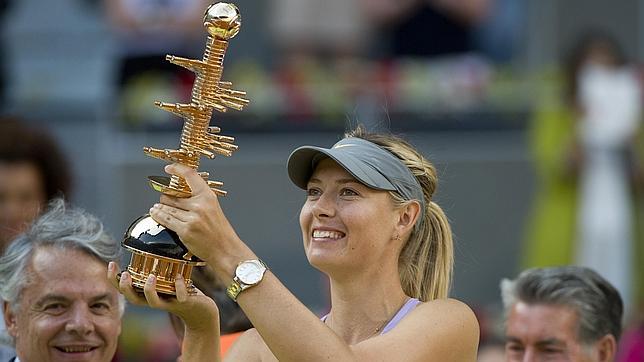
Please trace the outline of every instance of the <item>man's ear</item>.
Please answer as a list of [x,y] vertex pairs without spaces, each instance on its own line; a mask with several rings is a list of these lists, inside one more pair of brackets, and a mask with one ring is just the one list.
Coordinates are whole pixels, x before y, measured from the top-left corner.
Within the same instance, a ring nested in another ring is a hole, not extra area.
[[615,360],[617,347],[617,342],[615,338],[612,334],[607,334],[595,343],[595,352],[597,353],[598,361],[603,362],[611,362]]
[[16,339],[17,333],[17,328],[16,315],[9,305],[9,303],[3,300],[3,315],[6,329],[9,335]]

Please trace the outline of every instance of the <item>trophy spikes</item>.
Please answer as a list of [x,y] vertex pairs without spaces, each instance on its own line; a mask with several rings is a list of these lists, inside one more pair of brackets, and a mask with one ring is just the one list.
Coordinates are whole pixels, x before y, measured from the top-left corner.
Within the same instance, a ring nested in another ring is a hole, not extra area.
[[[151,147],[144,147],[144,152],[149,156],[172,162],[180,163],[197,170],[201,156],[212,158],[217,154],[229,156],[237,149],[233,137],[219,135],[220,127],[209,127],[210,119],[214,110],[225,112],[229,107],[240,111],[249,101],[243,97],[246,92],[233,90],[230,82],[221,81],[223,62],[229,39],[235,36],[239,31],[241,23],[239,11],[235,5],[226,3],[216,3],[207,8],[204,18],[204,26],[209,34],[202,61],[168,55],[166,59],[195,73],[196,78],[192,91],[191,102],[186,104],[155,102],[156,106],[179,116],[185,120],[181,135],[180,149],[159,149]],[[175,295],[174,283],[177,275],[182,275],[189,288],[193,288],[191,277],[193,267],[206,264],[190,253],[175,232],[159,224],[148,215],[144,215],[133,222],[126,232],[122,243],[123,247],[133,252],[127,270],[132,275],[132,285],[138,289],[143,289],[148,275],[153,274],[157,276],[156,290],[165,294]],[[189,197],[192,192],[184,179],[175,175],[171,177],[157,176],[149,176],[150,183],[154,189],[165,194],[178,197]],[[222,182],[208,180],[209,172],[198,172],[217,195],[226,195],[225,191],[221,190]]]
[[[225,113],[228,107],[241,111],[249,101],[243,97],[247,92],[233,90],[231,82],[221,81],[223,62],[229,39],[235,36],[239,31],[241,23],[239,10],[233,4],[218,3],[209,6],[204,17],[204,26],[209,34],[204,55],[202,60],[188,59],[172,55],[167,55],[165,60],[194,72],[197,76],[192,91],[191,102],[187,104],[155,102],[157,107],[181,117],[185,120],[181,135],[181,145],[179,150],[144,147],[144,152],[149,156],[186,165],[196,170],[199,165],[201,155],[213,159],[216,154],[230,156],[238,147],[233,144],[234,138],[217,134],[221,131],[219,127],[209,127],[210,119],[214,110]],[[169,177],[149,176],[151,186],[158,191],[172,196],[187,197],[191,195],[189,187],[183,178],[176,176]],[[217,195],[224,196],[227,192],[217,188],[222,186],[223,182],[209,181],[207,172],[199,173],[207,182],[209,186]]]

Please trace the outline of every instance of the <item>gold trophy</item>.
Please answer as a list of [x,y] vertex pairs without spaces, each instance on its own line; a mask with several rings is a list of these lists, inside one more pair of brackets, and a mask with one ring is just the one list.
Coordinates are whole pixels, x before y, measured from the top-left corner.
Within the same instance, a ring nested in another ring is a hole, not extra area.
[[[144,146],[144,152],[149,156],[175,163],[180,163],[197,170],[202,155],[212,159],[218,153],[229,157],[237,148],[232,137],[219,135],[220,128],[208,126],[214,110],[225,112],[229,107],[240,111],[249,101],[243,98],[246,92],[233,90],[230,82],[221,81],[223,62],[229,39],[233,37],[239,32],[241,21],[239,10],[235,5],[228,3],[217,3],[209,6],[205,12],[204,25],[209,35],[202,60],[188,59],[171,55],[166,56],[166,60],[196,73],[196,78],[192,91],[191,102],[186,104],[155,102],[156,106],[184,118],[185,122],[182,130],[179,149],[160,149]],[[192,284],[191,275],[193,267],[206,264],[190,253],[175,232],[160,225],[147,214],[133,222],[126,232],[122,246],[132,252],[131,260],[127,268],[132,277],[134,287],[142,289],[149,274],[157,275],[157,291],[166,294],[175,295],[174,283],[176,275],[181,275],[190,288]],[[191,197],[191,191],[185,180],[180,177],[149,176],[149,183],[156,190],[167,195],[178,197]],[[227,193],[217,187],[223,186],[222,182],[208,180],[209,172],[199,172],[200,176],[206,180],[209,186],[217,195],[223,196]]]

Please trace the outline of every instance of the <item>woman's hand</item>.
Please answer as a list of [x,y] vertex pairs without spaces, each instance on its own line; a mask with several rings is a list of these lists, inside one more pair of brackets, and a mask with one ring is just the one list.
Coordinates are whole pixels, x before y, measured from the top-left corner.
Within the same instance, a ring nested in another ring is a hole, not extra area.
[[184,244],[194,255],[208,262],[221,278],[228,278],[239,261],[255,257],[252,253],[239,238],[222,211],[216,195],[211,190],[204,179],[199,176],[196,171],[184,165],[178,164],[172,164],[165,167],[166,172],[184,178],[193,193],[190,198],[180,198],[164,195],[160,199],[161,203],[153,206],[150,210],[150,215],[159,223],[177,233]]
[[136,305],[148,306],[169,312],[181,318],[185,326],[182,342],[182,351],[179,361],[188,362],[210,360],[216,362],[220,361],[220,334],[219,311],[214,301],[195,288],[188,290],[185,282],[181,276],[177,276],[175,282],[176,298],[162,298],[156,291],[156,277],[151,274],[146,281],[142,295],[132,287],[132,279],[128,272],[124,271],[118,279],[117,275],[119,271],[116,263],[110,262],[108,266],[108,280],[132,303]]
[[112,285],[118,289],[126,298],[130,303],[141,306],[148,306],[169,312],[179,317],[184,321],[187,330],[197,331],[201,331],[205,333],[219,334],[219,311],[217,306],[214,301],[199,290],[193,287],[189,290],[183,278],[179,274],[176,278],[175,283],[176,297],[166,298],[162,298],[156,291],[156,277],[151,274],[147,279],[143,291],[143,295],[135,290],[132,285],[132,280],[130,274],[125,270],[118,279],[118,267],[115,262],[110,262],[108,266],[108,279]]

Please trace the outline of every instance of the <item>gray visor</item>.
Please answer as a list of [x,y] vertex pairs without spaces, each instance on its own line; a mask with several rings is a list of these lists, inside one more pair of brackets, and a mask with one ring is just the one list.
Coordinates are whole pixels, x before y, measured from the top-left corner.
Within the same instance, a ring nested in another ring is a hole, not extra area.
[[407,200],[418,200],[424,211],[425,205],[422,190],[417,180],[406,166],[398,158],[388,151],[373,143],[360,138],[349,137],[338,142],[330,149],[312,146],[302,146],[293,151],[289,157],[287,166],[289,177],[296,186],[305,189],[310,178],[318,162],[326,156],[335,161],[360,182],[374,189],[392,191],[396,191]]

